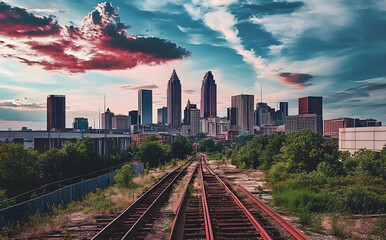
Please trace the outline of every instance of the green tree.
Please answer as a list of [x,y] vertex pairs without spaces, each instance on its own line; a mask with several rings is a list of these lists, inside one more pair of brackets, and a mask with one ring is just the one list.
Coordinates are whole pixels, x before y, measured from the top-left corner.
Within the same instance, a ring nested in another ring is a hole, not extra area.
[[213,139],[203,139],[199,141],[198,150],[200,152],[208,152],[206,151],[211,152],[216,151],[215,143],[214,143]]
[[286,142],[282,149],[284,154],[284,158],[289,161],[292,165],[294,169],[309,171],[315,170],[320,161],[322,161],[323,157],[322,145],[323,141],[322,136],[318,133],[312,132],[309,128],[301,131],[288,134],[287,137]]
[[131,164],[125,164],[125,165],[121,167],[122,168],[116,170],[116,174],[113,179],[119,186],[125,187],[129,187],[132,185],[133,181],[133,175],[131,174],[132,168]]
[[240,145],[245,145],[254,138],[254,135],[242,135],[238,137],[233,141],[237,144]]
[[42,176],[42,184],[53,182],[61,178],[62,176],[62,172],[64,168],[63,163],[65,160],[65,156],[64,152],[56,148],[52,148],[39,156],[39,170]]
[[220,153],[222,153],[223,147],[221,141],[217,141],[217,143],[215,145],[215,150]]
[[24,146],[20,144],[10,143],[0,143],[0,188],[5,189],[9,195],[9,196],[13,196],[34,188],[38,186],[39,184],[40,177],[38,169],[38,152],[30,149],[24,149]]
[[165,162],[170,160],[170,158],[169,149],[161,144],[160,142],[156,141],[145,141],[138,146],[138,150],[136,155],[139,160],[144,163],[149,163],[151,167],[155,167],[159,165],[159,163],[163,164]]
[[173,158],[181,159],[185,159],[186,157],[192,153],[192,144],[184,137],[180,135],[179,135],[174,142],[171,143],[171,154]]

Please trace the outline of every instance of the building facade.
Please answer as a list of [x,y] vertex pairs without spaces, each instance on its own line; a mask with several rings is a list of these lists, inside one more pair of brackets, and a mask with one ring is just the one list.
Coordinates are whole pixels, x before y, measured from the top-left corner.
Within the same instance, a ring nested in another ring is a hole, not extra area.
[[236,112],[236,108],[232,107],[228,108],[227,109],[227,118],[230,122],[230,125],[236,125],[236,116],[237,116]]
[[354,119],[352,118],[340,118],[336,119],[324,120],[324,135],[329,136],[333,138],[339,138],[339,128],[347,128],[354,127]]
[[63,95],[51,95],[47,96],[47,130],[49,131],[56,130],[65,129],[66,121],[66,111],[65,96]]
[[124,130],[129,129],[129,116],[125,115],[114,115],[112,118],[112,129],[117,129]]
[[101,116],[102,124],[102,129],[104,129],[111,130],[112,128],[112,119],[114,115],[114,113],[109,110],[111,109],[107,108],[107,109],[104,113],[103,112]]
[[88,129],[89,125],[88,120],[87,118],[80,117],[82,118],[74,118],[73,124],[73,128],[77,130],[84,130]]
[[197,105],[195,104],[191,104],[189,98],[186,106],[184,110],[184,115],[183,124],[186,125],[190,125],[191,114],[191,110],[193,109],[197,109]]
[[212,117],[216,117],[217,115],[217,86],[214,79],[213,75],[211,71],[208,71],[205,75],[202,82],[201,89],[201,100],[200,117],[203,118]]
[[166,125],[167,123],[167,107],[161,107],[163,108],[158,108],[157,111],[157,123],[159,124]]
[[138,123],[142,125],[152,124],[152,90],[142,89],[141,88],[138,92]]
[[62,148],[68,142],[72,142],[83,139],[89,137],[92,142],[94,150],[100,155],[105,155],[107,147],[107,142],[110,138],[116,140],[116,144],[121,151],[127,150],[129,145],[131,142],[131,135],[121,134],[100,133],[84,131],[80,132],[79,131],[61,132],[37,131],[0,131],[0,142],[14,142],[19,143],[24,145],[24,148],[30,148],[36,150],[41,153],[45,152],[52,148]]
[[128,114],[129,118],[129,123],[130,127],[132,125],[138,125],[138,111],[136,110],[132,110],[131,112],[130,110]]
[[308,114],[316,114],[320,117],[321,121],[317,124],[319,124],[318,129],[319,129],[318,133],[323,134],[323,102],[322,97],[308,96],[307,97],[303,97],[298,99],[298,113],[299,115]]
[[341,128],[339,130],[339,150],[344,151],[348,151],[352,153],[362,149],[366,149],[371,151],[375,151],[380,152],[386,143],[386,126],[377,126],[375,127],[363,127]]
[[179,129],[181,125],[181,84],[175,70],[173,70],[172,74],[168,82],[167,91],[167,121],[168,125],[172,126],[177,129]]
[[240,126],[241,134],[253,134],[254,132],[254,127],[253,129],[254,121],[254,95],[249,95],[242,94],[242,95],[231,96],[231,106],[236,109],[236,125]]
[[303,114],[299,115],[287,116],[285,122],[285,132],[287,133],[296,132],[300,131],[304,129],[311,129],[312,131],[321,133],[322,129],[320,129],[321,124],[322,120],[320,115],[314,114]]

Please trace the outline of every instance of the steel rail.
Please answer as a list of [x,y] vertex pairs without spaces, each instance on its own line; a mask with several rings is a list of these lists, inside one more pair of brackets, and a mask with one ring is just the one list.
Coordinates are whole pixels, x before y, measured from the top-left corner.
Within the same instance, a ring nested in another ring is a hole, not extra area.
[[255,203],[265,212],[269,215],[285,229],[293,236],[297,239],[300,240],[307,240],[310,239],[306,236],[299,230],[283,219],[280,215],[273,211],[268,207],[260,201],[254,197],[251,193],[241,186],[239,186],[243,192],[247,195],[247,197]]
[[193,177],[198,168],[198,164],[197,164],[191,175],[188,180],[184,188],[183,193],[179,199],[178,204],[175,211],[176,212],[176,216],[174,219],[171,229],[171,233],[169,237],[169,240],[178,239],[183,239],[184,226],[181,224],[185,221],[182,218],[182,208],[185,203],[186,203],[187,199],[187,195],[189,186],[193,179]]
[[112,221],[93,237],[92,240],[104,240],[107,238],[103,235],[108,235],[108,232],[116,225],[114,224],[119,224],[119,221],[123,219],[128,212],[132,209],[133,209],[148,195],[152,192],[169,177],[174,173],[177,171],[180,171],[177,175],[165,189],[158,196],[148,208],[139,218],[129,230],[121,239],[127,239],[129,232],[134,230],[133,226],[137,227],[143,217],[147,215],[149,208],[154,208],[152,207],[156,204],[154,203],[159,200],[161,195],[165,194],[165,190],[169,189],[174,183],[175,181],[185,169],[189,166],[192,161],[193,160],[190,160],[176,169],[169,173],[165,176],[159,181],[155,184],[143,194],[134,202],[120,214]]
[[202,164],[203,158],[201,158],[200,163],[200,167],[199,165],[200,170],[200,174],[202,189],[202,199],[204,216],[204,220],[206,232],[206,239],[209,240],[214,240],[214,237],[210,215],[207,200],[206,194],[204,181],[203,174]]
[[264,240],[272,240],[272,239],[264,229],[257,221],[244,205],[235,195],[228,187],[207,164],[205,160],[204,163],[204,164],[207,169],[209,172],[211,174],[216,177],[217,180],[223,185],[226,190],[231,196],[235,202],[243,211],[257,231],[261,236]]

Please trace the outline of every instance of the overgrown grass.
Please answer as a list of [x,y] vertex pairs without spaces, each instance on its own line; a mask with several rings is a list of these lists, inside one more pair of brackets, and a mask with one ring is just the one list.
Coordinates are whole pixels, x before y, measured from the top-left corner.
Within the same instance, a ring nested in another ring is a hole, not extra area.
[[299,212],[306,210],[310,212],[328,212],[334,210],[333,198],[326,192],[317,192],[309,188],[297,189],[290,188],[274,191],[273,198],[275,205],[282,206],[291,211]]

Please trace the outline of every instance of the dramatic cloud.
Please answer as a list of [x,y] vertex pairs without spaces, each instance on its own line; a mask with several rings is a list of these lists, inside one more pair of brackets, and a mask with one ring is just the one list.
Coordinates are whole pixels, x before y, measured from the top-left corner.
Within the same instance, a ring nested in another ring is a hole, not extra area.
[[39,65],[48,70],[65,70],[74,73],[97,69],[103,70],[126,69],[135,67],[140,64],[155,65],[189,56],[190,52],[185,49],[165,40],[154,37],[148,37],[132,36],[127,33],[127,26],[120,22],[118,12],[110,3],[105,2],[100,4],[84,18],[81,27],[67,26],[61,27],[50,17],[38,17],[20,8],[14,8],[4,3],[0,4],[0,34],[6,38],[0,44],[0,56],[19,59],[20,61],[29,65]]
[[37,37],[58,35],[60,32],[60,26],[50,17],[39,17],[29,13],[24,9],[16,7],[12,7],[3,2],[0,2],[0,34],[3,35],[13,37]]
[[313,76],[309,74],[295,73],[283,72],[278,75],[279,77],[284,83],[292,85],[298,88],[304,88],[307,86],[312,85],[309,83]]
[[125,90],[133,90],[148,89],[156,89],[160,87],[154,84],[150,84],[152,85],[148,85],[132,86],[122,86],[121,88]]

